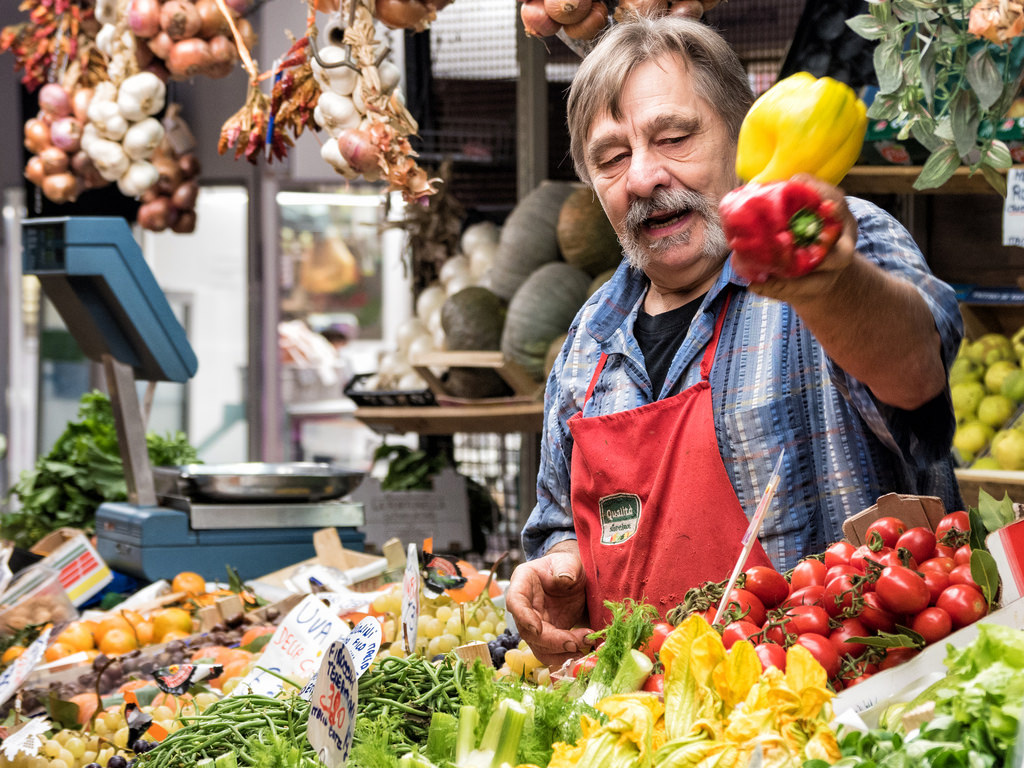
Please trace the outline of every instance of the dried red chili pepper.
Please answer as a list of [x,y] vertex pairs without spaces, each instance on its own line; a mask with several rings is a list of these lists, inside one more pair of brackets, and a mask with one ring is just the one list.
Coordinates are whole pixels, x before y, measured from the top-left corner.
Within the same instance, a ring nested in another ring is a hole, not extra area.
[[823,199],[810,184],[797,179],[763,184],[747,184],[726,194],[719,206],[724,233],[733,252],[732,265],[737,274],[754,282],[762,282],[773,277],[797,277],[808,273],[818,265],[838,239],[843,229],[834,201]]

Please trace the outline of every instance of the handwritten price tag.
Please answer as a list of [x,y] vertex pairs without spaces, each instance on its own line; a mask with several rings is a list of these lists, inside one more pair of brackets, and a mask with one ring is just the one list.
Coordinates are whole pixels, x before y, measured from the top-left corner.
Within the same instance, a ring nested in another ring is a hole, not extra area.
[[419,563],[415,544],[409,544],[407,552],[407,561],[403,581],[403,597],[401,614],[403,638],[406,652],[409,654],[413,653],[417,639],[419,610]]
[[52,628],[46,628],[39,635],[18,658],[9,665],[0,676],[0,704],[6,702],[21,686],[42,659],[47,648]]
[[266,670],[299,682],[306,681],[315,673],[325,651],[333,641],[346,635],[349,630],[347,624],[339,618],[315,596],[309,595],[286,615],[261,654],[258,664],[238,685],[231,693],[256,693],[269,696],[275,696],[283,687],[283,680]]
[[[382,637],[382,629],[377,619],[373,617],[366,617],[354,627],[344,640],[356,669],[356,678],[361,677],[371,665],[380,648]],[[311,700],[315,686],[319,678],[318,670],[299,694],[305,700]]]
[[317,681],[312,690],[310,713],[307,724],[307,738],[320,760],[329,768],[339,768],[345,765],[351,748],[358,700],[357,670],[345,641],[334,641],[327,651],[318,671]]

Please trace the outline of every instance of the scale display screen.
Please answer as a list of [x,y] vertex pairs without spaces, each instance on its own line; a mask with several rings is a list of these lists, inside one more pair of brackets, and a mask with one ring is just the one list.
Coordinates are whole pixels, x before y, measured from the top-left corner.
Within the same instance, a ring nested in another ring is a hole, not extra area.
[[26,273],[33,273],[64,270],[66,263],[65,236],[65,228],[63,222],[45,222],[33,227],[25,228],[23,235],[23,241],[25,257],[24,266]]

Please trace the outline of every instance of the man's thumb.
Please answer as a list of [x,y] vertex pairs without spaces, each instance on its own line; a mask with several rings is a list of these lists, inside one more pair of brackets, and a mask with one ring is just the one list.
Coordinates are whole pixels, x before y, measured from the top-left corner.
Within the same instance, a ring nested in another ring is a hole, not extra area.
[[551,554],[550,571],[557,581],[565,587],[573,586],[580,578],[582,574],[582,568],[581,563],[578,557],[565,553],[560,552]]

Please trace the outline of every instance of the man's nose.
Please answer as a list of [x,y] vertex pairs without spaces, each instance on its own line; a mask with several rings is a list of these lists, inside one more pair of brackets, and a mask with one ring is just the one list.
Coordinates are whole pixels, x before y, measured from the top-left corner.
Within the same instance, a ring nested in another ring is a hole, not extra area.
[[670,186],[670,176],[663,157],[659,153],[645,149],[633,152],[627,179],[629,193],[638,197],[649,198],[656,188]]

